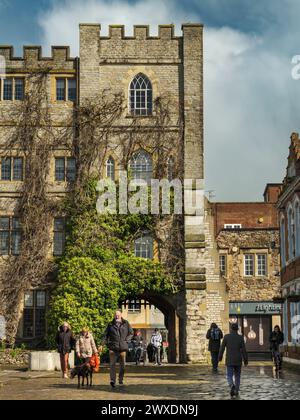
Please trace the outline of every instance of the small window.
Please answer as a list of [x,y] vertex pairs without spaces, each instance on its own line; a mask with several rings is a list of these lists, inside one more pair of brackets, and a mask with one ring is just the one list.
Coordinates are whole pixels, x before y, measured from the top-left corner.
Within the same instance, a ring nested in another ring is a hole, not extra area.
[[61,256],[64,254],[65,248],[65,219],[63,218],[55,218],[54,221],[54,235],[53,252],[54,256]]
[[257,275],[260,276],[267,276],[267,255],[265,254],[258,254],[257,257]]
[[130,110],[132,115],[137,116],[148,116],[152,115],[153,101],[153,96],[152,85],[149,79],[144,74],[140,73],[135,77],[130,86]]
[[132,172],[133,179],[138,182],[140,181],[144,181],[150,184],[152,179],[153,171],[152,159],[150,155],[146,152],[145,151],[141,151],[137,153],[136,153],[131,160],[130,164],[130,168]]
[[23,325],[23,338],[28,338],[43,337],[46,332],[46,292],[41,290],[37,290],[35,291],[31,291],[25,294],[24,299]]
[[106,166],[107,172],[107,178],[109,178],[113,181],[115,181],[115,162],[113,158],[111,157],[108,158]]
[[23,181],[24,175],[24,162],[23,158],[14,158],[13,161],[13,180],[16,181]]
[[152,237],[148,235],[144,235],[136,240],[135,243],[135,256],[140,258],[149,259],[153,259],[153,239]]
[[23,181],[24,177],[24,162],[23,158],[17,157],[13,158],[9,157],[7,158],[2,158],[1,163],[1,180],[4,181]]
[[74,102],[76,102],[77,96],[77,84],[76,79],[68,79],[68,100]]
[[21,223],[20,218],[12,217],[14,218],[6,217],[0,217],[0,255],[11,255],[16,256],[20,255],[22,239],[22,234]]
[[254,255],[250,254],[246,255],[245,256],[245,276],[250,277],[250,276],[254,276],[255,272],[254,263]]
[[227,272],[227,256],[225,255],[220,255],[220,272],[221,276],[226,276]]
[[12,101],[13,99],[13,79],[11,78],[7,78],[3,80],[3,100],[8,101]]
[[67,158],[63,157],[61,158],[55,158],[55,180],[58,182],[74,182],[76,179],[76,160],[73,158]]
[[4,181],[11,181],[11,168],[12,170],[11,163],[11,158],[2,158],[1,165],[1,180]]
[[130,300],[128,304],[128,312],[131,313],[141,313],[141,301],[139,300]]
[[18,101],[23,101],[24,99],[24,79],[22,78],[16,78],[15,81],[15,100]]
[[242,229],[242,225],[240,224],[225,224],[224,226],[224,230],[225,229],[231,230],[229,229],[235,230]]
[[174,180],[175,174],[175,161],[173,157],[170,157],[168,160],[168,179],[171,183],[172,180]]
[[67,167],[66,178],[67,182],[75,182],[76,178],[76,162],[75,158],[67,158]]
[[66,80],[64,79],[57,79],[56,82],[56,100],[59,101],[65,101],[66,99]]

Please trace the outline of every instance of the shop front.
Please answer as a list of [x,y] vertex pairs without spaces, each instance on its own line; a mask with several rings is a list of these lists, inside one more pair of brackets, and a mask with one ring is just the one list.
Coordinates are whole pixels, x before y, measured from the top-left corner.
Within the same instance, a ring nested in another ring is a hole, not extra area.
[[277,325],[281,326],[281,320],[283,307],[281,303],[267,302],[230,302],[230,323],[238,323],[240,328],[240,333],[244,335],[247,349],[250,358],[254,360],[263,360],[270,359],[271,356],[269,338],[273,328]]

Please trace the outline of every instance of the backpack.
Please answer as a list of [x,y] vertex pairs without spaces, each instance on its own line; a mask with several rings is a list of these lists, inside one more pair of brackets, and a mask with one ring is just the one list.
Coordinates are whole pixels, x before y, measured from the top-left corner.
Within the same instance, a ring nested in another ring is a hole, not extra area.
[[220,341],[221,339],[221,332],[219,328],[215,328],[211,330],[211,339],[214,341]]

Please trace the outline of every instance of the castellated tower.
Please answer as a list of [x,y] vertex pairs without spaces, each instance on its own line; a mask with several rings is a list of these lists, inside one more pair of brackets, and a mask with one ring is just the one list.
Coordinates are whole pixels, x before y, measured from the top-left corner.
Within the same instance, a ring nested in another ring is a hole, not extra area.
[[[49,63],[52,69],[49,84],[50,98],[60,93],[55,84],[65,81],[61,87],[74,86],[68,79],[76,79],[77,103],[81,105],[101,95],[103,91],[108,90],[113,93],[123,92],[128,108],[123,114],[117,124],[119,130],[126,130],[137,118],[141,127],[146,130],[151,124],[150,103],[158,98],[168,97],[171,104],[168,125],[165,130],[168,136],[181,136],[180,152],[183,156],[185,185],[184,189],[185,201],[184,229],[185,235],[185,282],[180,292],[175,296],[147,296],[148,300],[164,313],[169,336],[169,362],[207,362],[206,331],[213,320],[226,330],[225,288],[221,283],[218,269],[215,264],[216,258],[212,217],[204,196],[204,170],[203,89],[203,24],[183,24],[182,29],[182,36],[175,36],[174,25],[160,25],[157,37],[150,36],[149,26],[135,26],[133,37],[126,36],[124,26],[116,25],[110,26],[108,36],[101,36],[101,24],[80,24],[80,56],[77,60],[69,58],[68,49],[53,48],[53,56]],[[0,47],[0,53],[6,57],[8,69],[11,75],[17,78],[42,60],[40,48],[25,49],[25,58],[15,60],[9,47]],[[9,186],[5,183],[6,192],[0,194],[1,213],[5,217],[6,207],[4,200],[8,200],[10,217],[13,213],[18,185]],[[72,101],[64,101],[52,101],[52,111],[55,115],[57,126],[72,110]],[[119,172],[125,169],[122,165],[122,152],[120,148],[115,148],[107,154],[106,162],[110,157],[117,177]],[[67,193],[67,186],[55,181],[55,168],[52,172],[52,193],[61,196]],[[144,83],[147,99],[143,102],[143,96],[136,97],[132,89],[133,83]],[[9,127],[4,118],[0,123],[2,135]],[[64,155],[63,148],[55,154],[60,158]],[[21,327],[19,334],[21,340],[23,332]],[[105,174],[106,169],[102,168],[100,173]],[[4,106],[1,99],[0,108]]]

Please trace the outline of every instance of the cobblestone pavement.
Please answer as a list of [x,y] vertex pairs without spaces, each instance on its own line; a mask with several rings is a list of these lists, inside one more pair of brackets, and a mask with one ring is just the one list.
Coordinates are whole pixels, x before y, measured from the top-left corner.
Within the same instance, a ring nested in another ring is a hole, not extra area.
[[[74,400],[153,400],[161,399],[172,400],[180,399],[187,400],[230,400],[225,375],[225,369],[221,367],[219,375],[213,375],[210,368],[196,365],[192,366],[176,365],[157,367],[150,366],[142,367],[129,366],[127,370],[126,385],[113,391],[109,388],[109,372],[107,367],[102,367],[101,373],[94,376],[94,387],[90,390],[77,390],[77,383],[76,378],[74,381],[61,379],[59,373],[42,372],[38,373],[13,370],[0,370],[0,400],[14,399],[19,400],[57,400],[61,399]],[[300,374],[286,369],[277,379],[271,364],[263,364],[257,365],[251,365],[243,371],[241,400],[300,400]]]

